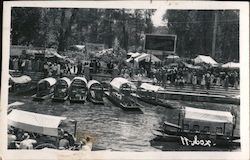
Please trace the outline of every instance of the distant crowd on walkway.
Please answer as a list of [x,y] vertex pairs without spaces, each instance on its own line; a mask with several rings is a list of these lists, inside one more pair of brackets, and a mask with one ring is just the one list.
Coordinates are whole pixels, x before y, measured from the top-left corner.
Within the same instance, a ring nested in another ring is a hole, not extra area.
[[239,89],[240,80],[239,75],[239,71],[235,70],[226,70],[228,71],[209,69],[197,70],[191,69],[184,67],[177,66],[172,68],[157,67],[153,67],[150,71],[150,73],[146,70],[144,68],[140,68],[135,70],[127,67],[125,67],[121,70],[121,74],[124,78],[131,79],[137,78],[142,79],[144,78],[142,77],[149,77],[153,80],[153,84],[163,86],[161,87],[166,87],[166,85],[171,85],[176,87],[181,88],[185,87],[186,85],[190,85],[194,88],[192,89],[198,88],[205,89],[209,89],[217,87],[222,87],[226,89],[228,89],[228,87],[234,87],[235,89]]
[[82,75],[86,72],[85,68],[88,68],[90,73],[96,74],[97,73],[104,73],[113,74],[114,67],[115,69],[118,66],[111,62],[107,63],[100,62],[99,60],[85,61],[86,62],[79,61],[75,63],[55,61],[50,61],[37,59],[29,58],[10,58],[9,69],[12,70],[20,71],[22,73],[31,71],[32,72],[43,72],[45,77],[50,77],[48,76],[56,77],[68,75]]
[[[43,72],[46,77],[60,77],[70,75],[82,75],[91,73],[96,74],[96,73],[111,74],[115,76],[121,76],[128,79],[138,78],[150,78],[154,84],[164,87],[167,85],[173,85],[177,87],[182,88],[188,85],[192,85],[193,89],[197,88],[208,89],[216,87],[222,87],[226,89],[229,87],[239,88],[240,79],[239,76],[239,70],[221,70],[210,68],[196,69],[192,69],[185,67],[181,65],[174,66],[162,65],[152,65],[150,70],[145,68],[141,66],[137,69],[126,65],[117,64],[110,61],[109,63],[105,63],[99,60],[85,61],[87,62],[78,61],[77,63],[61,62],[43,61],[39,59],[36,60],[31,58],[26,59],[22,58],[10,58],[10,70],[19,70],[22,74],[24,71]],[[88,70],[84,69],[88,67]]]

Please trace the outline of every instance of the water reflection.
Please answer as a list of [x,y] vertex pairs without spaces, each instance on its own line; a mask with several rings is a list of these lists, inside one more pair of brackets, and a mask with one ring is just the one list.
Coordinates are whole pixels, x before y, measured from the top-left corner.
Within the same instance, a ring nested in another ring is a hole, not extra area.
[[[18,106],[18,109],[39,113],[59,116],[63,116],[74,119],[78,121],[77,127],[78,132],[88,132],[94,135],[96,140],[94,146],[97,148],[110,149],[114,151],[161,151],[190,150],[230,150],[227,148],[205,147],[189,147],[181,145],[181,143],[167,142],[160,142],[154,141],[155,137],[152,132],[153,129],[157,129],[161,123],[165,120],[172,122],[176,121],[178,118],[178,114],[176,110],[166,108],[158,106],[154,106],[141,102],[143,114],[131,114],[114,105],[105,98],[104,100],[105,104],[103,105],[95,105],[89,102],[82,104],[75,103],[71,104],[68,102],[61,103],[51,102],[51,100],[47,100],[42,102],[35,102],[28,96],[9,96],[9,103],[20,101],[26,104],[22,106]],[[211,109],[218,108],[222,110],[229,110],[229,106],[224,104],[197,103],[178,101],[170,101],[168,102],[177,107],[185,106],[196,107]],[[237,127],[236,131],[239,135],[239,119],[237,122],[238,129]],[[239,115],[239,106],[235,106],[238,108],[237,112]]]

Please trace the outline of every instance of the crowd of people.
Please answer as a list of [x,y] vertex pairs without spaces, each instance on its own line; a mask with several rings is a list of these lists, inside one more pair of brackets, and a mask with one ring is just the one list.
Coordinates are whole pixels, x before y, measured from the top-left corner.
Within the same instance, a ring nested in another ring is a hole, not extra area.
[[208,89],[221,87],[227,89],[229,88],[227,87],[234,87],[235,89],[239,89],[239,82],[240,84],[239,75],[239,70],[227,70],[210,68],[196,69],[191,69],[186,67],[182,65],[178,65],[173,67],[167,66],[152,66],[151,70],[149,71],[143,68],[143,67],[136,69],[125,67],[120,72],[123,77],[128,79],[132,79],[136,77],[150,77],[153,81],[154,84],[159,85],[163,87],[166,87],[166,85],[173,85],[177,87],[183,88],[186,85],[190,85],[194,88],[193,89],[197,88]]
[[9,68],[11,70],[19,70],[22,74],[25,71],[32,71],[41,72],[43,69],[43,61],[42,61],[39,59],[37,59],[37,60],[32,57],[27,58],[17,57],[10,57]]
[[33,149],[35,144],[37,144],[37,140],[36,142],[34,135],[31,136],[29,133],[25,132],[21,129],[13,128],[12,127],[8,129],[8,148],[11,149]]
[[94,73],[102,73],[112,74],[115,67],[117,67],[115,64],[110,61],[109,63],[105,63],[98,60],[94,59],[90,61],[84,61],[73,62],[53,60],[46,60],[36,59],[32,57],[28,58],[16,57],[12,57],[10,58],[9,69],[11,70],[20,71],[23,75],[25,71],[26,72],[43,72],[45,77],[50,77],[48,76],[56,77],[70,75],[83,75],[85,71],[85,68],[89,68],[89,72]]
[[[57,140],[56,137],[51,137],[44,135],[36,133],[27,132],[21,129],[11,127],[9,128],[8,129],[8,149],[39,149],[39,147],[43,148],[44,147],[49,147],[54,146],[54,147],[59,149],[60,150],[68,150],[66,149],[75,150],[83,150],[81,149],[87,150],[91,150],[92,148],[90,136],[85,139],[83,139],[77,143],[76,141],[77,141],[75,137],[67,132],[60,128],[58,129],[58,133],[59,135]],[[47,145],[50,144],[51,146]]]
[[152,65],[149,67],[141,65],[137,68],[132,67],[128,65],[123,65],[110,61],[109,63],[105,63],[100,60],[94,59],[90,61],[79,61],[75,63],[56,61],[50,61],[31,58],[10,58],[10,70],[18,70],[23,73],[25,71],[31,71],[44,72],[44,77],[60,77],[70,75],[80,75],[102,73],[106,74],[110,74],[114,77],[119,75],[129,79],[133,79],[134,77],[151,78],[154,84],[160,85],[164,87],[167,85],[173,85],[177,87],[183,88],[187,85],[192,85],[194,89],[198,87],[205,89],[209,89],[215,87],[222,87],[226,89],[229,87],[239,88],[239,70],[231,70],[215,69],[211,67],[206,67],[199,69],[189,68],[182,64],[173,65],[171,64],[166,65],[162,64]]

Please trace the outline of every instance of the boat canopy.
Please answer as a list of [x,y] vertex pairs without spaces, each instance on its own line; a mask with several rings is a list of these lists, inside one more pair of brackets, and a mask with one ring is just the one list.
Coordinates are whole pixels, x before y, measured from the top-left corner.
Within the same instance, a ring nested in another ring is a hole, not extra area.
[[45,83],[43,82],[47,82],[51,85],[49,86],[53,86],[56,82],[56,79],[51,77],[47,78],[46,78],[39,81],[38,84]]
[[10,75],[9,74],[11,81],[13,81],[15,83],[20,84],[24,84],[30,82],[31,82],[31,77],[30,77],[26,75],[25,75],[18,77],[13,77]]
[[140,88],[147,90],[156,92],[160,90],[164,90],[165,89],[159,86],[154,85],[147,83],[142,83],[140,86]]
[[240,63],[230,62],[227,63],[222,65],[223,68],[240,68]]
[[85,77],[74,77],[72,81],[72,83],[76,80],[78,80],[83,81],[87,86],[87,81]]
[[181,58],[179,56],[175,55],[169,55],[165,58],[170,59],[176,59]]
[[233,123],[233,114],[232,116],[231,112],[221,111],[214,110],[200,109],[189,107],[185,107],[185,118],[188,119],[194,119],[202,121],[207,121],[221,123]]
[[195,64],[204,63],[213,65],[217,65],[218,64],[212,57],[203,55],[198,55],[194,60]]
[[101,85],[101,83],[95,80],[90,80],[87,85],[88,89],[90,89],[93,84],[96,84]]
[[69,87],[71,83],[71,80],[69,78],[65,77],[61,78],[56,82],[61,81],[67,82],[66,83],[68,87]]
[[52,136],[58,136],[58,127],[61,123],[63,121],[67,119],[66,117],[62,117],[49,115],[40,114],[26,111],[16,110],[18,109],[14,109],[8,114],[7,119],[8,117],[8,125],[12,126],[16,128],[23,129],[24,131],[37,133]]
[[116,77],[118,78],[114,78],[110,83],[110,85],[111,85],[113,89],[118,90],[122,87],[122,85],[126,84],[130,86],[132,89],[136,89],[136,88],[135,84],[131,82],[126,79],[121,77]]

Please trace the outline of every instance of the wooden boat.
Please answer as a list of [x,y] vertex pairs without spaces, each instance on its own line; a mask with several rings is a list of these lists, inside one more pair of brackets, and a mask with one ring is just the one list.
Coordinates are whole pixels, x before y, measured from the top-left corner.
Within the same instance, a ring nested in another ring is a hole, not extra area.
[[37,100],[39,101],[44,100],[49,98],[53,95],[55,83],[56,83],[56,79],[51,77],[47,78],[46,78],[39,81],[37,85],[37,90],[36,94],[32,96],[33,98],[33,100]]
[[86,99],[87,95],[87,89],[88,91],[87,85],[87,81],[85,77],[76,77],[72,80],[69,90],[69,98],[70,102],[82,102],[84,103]]
[[179,115],[178,124],[170,123],[165,121],[160,128],[153,131],[153,134],[157,136],[162,141],[178,141],[185,145],[201,145],[205,146],[205,142],[210,142],[209,144],[212,146],[218,145],[219,146],[232,144],[236,140],[241,138],[234,135],[234,131],[236,126],[236,119],[234,115],[230,112],[213,110],[201,109],[189,107],[185,107],[185,109],[180,109]]
[[134,94],[132,95],[143,101],[150,104],[161,106],[169,108],[174,108],[174,106],[170,105],[166,100],[162,99],[159,97],[160,91],[164,90],[165,89],[159,86],[154,85],[147,83],[142,83],[137,90],[137,95]]
[[55,101],[63,101],[67,100],[68,96],[69,89],[70,85],[71,82],[69,78],[65,77],[58,79],[55,85],[54,94],[52,97],[52,100]]
[[96,104],[104,104],[103,99],[103,94],[104,92],[103,87],[101,83],[95,80],[90,80],[92,81],[89,81],[87,85],[88,89],[87,100],[88,100],[93,103]]
[[132,92],[136,90],[136,86],[131,82],[126,79],[120,77],[116,77],[118,78],[114,78],[110,83],[110,86],[109,91],[104,92],[107,97],[111,102],[120,107],[124,110],[127,111],[135,111],[142,112],[140,108],[140,106],[137,102],[131,95]]
[[66,133],[68,134],[70,148],[75,148],[77,142],[75,141],[77,134],[77,121],[73,119],[69,119],[66,117],[57,116],[41,114],[32,112],[24,111],[16,109],[11,109],[13,110],[10,110],[7,116],[8,122],[8,126],[9,126],[15,129],[20,129],[27,133],[28,133],[34,137],[31,138],[37,142],[38,143],[34,143],[34,149],[50,148],[59,149],[59,141],[62,135]]
[[32,84],[32,80],[30,76],[25,75],[18,77],[14,77],[10,75],[9,74],[10,79],[10,83],[9,90],[10,92],[16,95],[20,95],[33,93],[33,95],[35,91],[37,86],[33,83]]

